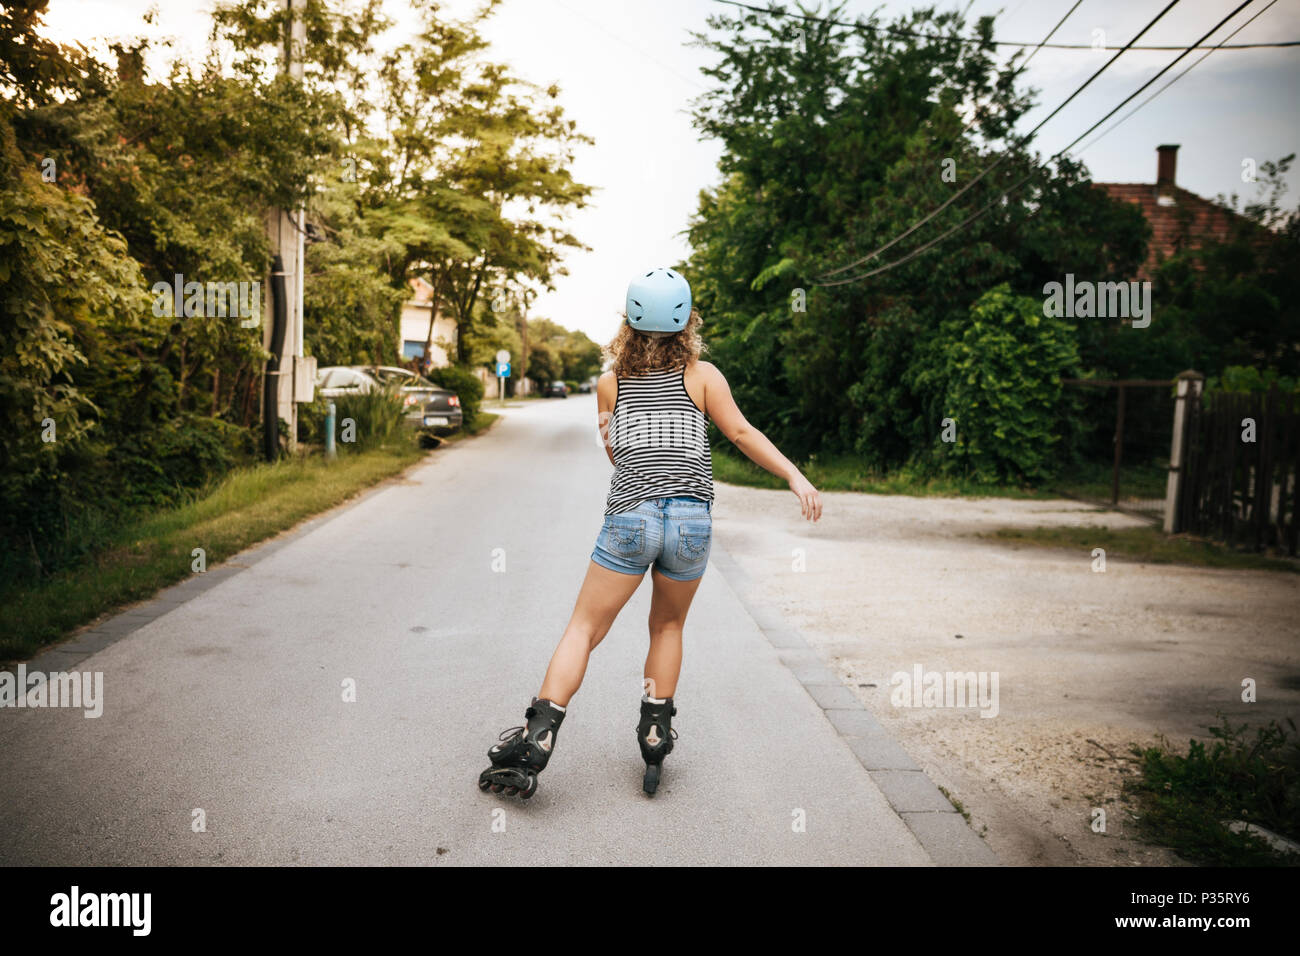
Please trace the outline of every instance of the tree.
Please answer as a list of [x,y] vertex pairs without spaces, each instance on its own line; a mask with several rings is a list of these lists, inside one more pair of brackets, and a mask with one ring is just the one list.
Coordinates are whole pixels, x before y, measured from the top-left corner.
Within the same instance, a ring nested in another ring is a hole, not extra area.
[[1150,331],[1155,333],[1143,347],[1122,355],[1136,375],[1145,375],[1153,362],[1167,355],[1166,364],[1196,369],[1213,377],[1233,366],[1256,366],[1290,376],[1300,375],[1300,272],[1300,208],[1283,209],[1284,177],[1296,156],[1292,153],[1276,161],[1261,163],[1256,199],[1243,204],[1238,196],[1219,197],[1218,203],[1235,213],[1227,237],[1189,245],[1161,265],[1156,274],[1155,297],[1162,307]]
[[375,223],[407,250],[394,269],[426,276],[434,290],[433,321],[442,305],[451,309],[460,327],[458,360],[467,363],[480,300],[524,277],[548,288],[563,270],[560,261],[564,249],[584,247],[556,222],[562,212],[583,206],[591,188],[575,182],[569,171],[577,144],[590,142],[564,114],[554,85],[543,93],[511,75],[503,65],[482,62],[477,55],[486,45],[476,26],[494,12],[499,0],[489,0],[474,21],[462,22],[439,18],[436,5],[426,6],[422,35],[386,58],[381,70],[383,120],[393,147],[383,155],[375,205],[388,206]]
[[[960,13],[924,9],[899,17],[892,25],[908,33],[887,33],[878,15],[859,19],[863,29],[801,19],[802,39],[791,39],[789,20],[755,12],[714,16],[697,42],[717,56],[705,73],[717,82],[693,111],[697,129],[723,143],[719,185],[703,192],[689,231],[693,252],[683,269],[691,276],[713,359],[726,374],[747,416],[798,457],[821,451],[855,454],[866,464],[889,467],[929,453],[946,384],[917,373],[931,350],[952,344],[948,332],[987,290],[1007,281],[1014,292],[1033,293],[1066,270],[1098,280],[1128,277],[1142,257],[1146,225],[1137,211],[1123,208],[1092,187],[1081,165],[1065,160],[1043,168],[1013,130],[1033,100],[1017,87],[1018,58],[1000,67],[992,54],[992,17],[967,25]],[[938,248],[870,279],[831,285],[912,252],[991,201],[994,208]],[[998,160],[1000,165],[927,225],[877,258],[865,259]],[[995,202],[1014,183],[1028,175],[1025,186]]]

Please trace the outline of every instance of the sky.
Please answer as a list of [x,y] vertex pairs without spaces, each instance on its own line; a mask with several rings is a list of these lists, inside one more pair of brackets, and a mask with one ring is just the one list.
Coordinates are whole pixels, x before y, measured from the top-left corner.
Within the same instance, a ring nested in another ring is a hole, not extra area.
[[[682,260],[690,251],[683,231],[697,206],[700,190],[716,184],[720,144],[700,139],[690,120],[691,101],[709,87],[699,68],[708,62],[708,52],[689,45],[691,31],[705,31],[708,15],[736,10],[713,0],[507,0],[483,28],[492,60],[508,64],[515,75],[544,87],[556,83],[566,112],[595,143],[579,149],[571,173],[596,189],[589,206],[568,216],[568,229],[591,250],[566,255],[568,273],[534,301],[530,316],[545,316],[606,343],[617,330],[627,283],[634,274]],[[1244,160],[1260,162],[1300,151],[1300,47],[1215,52],[1124,124],[1079,155],[1100,182],[1154,182],[1157,144],[1179,143],[1177,184],[1206,197],[1235,193],[1251,197],[1255,187],[1242,181]],[[108,42],[134,37],[173,38],[172,54],[201,59],[208,34],[211,0],[51,0],[43,33],[59,42],[81,42],[106,55]],[[1038,107],[1021,121],[1028,131],[1164,6],[1167,0],[1084,0],[1055,36],[1053,42],[1093,44],[1101,30],[1109,52],[1040,50],[1021,78],[1038,92]],[[1035,146],[1045,156],[1059,150],[1178,54],[1131,50],[1039,132]],[[931,0],[940,9],[968,9],[968,19],[999,12],[994,38],[1035,44],[1070,7],[1074,0]],[[1236,0],[1183,0],[1140,40],[1147,45],[1189,45],[1237,4]],[[1280,0],[1229,42],[1240,43],[1300,40],[1300,0]],[[923,4],[909,0],[844,0],[842,19],[879,10],[885,21]],[[388,14],[398,21],[391,43],[403,41],[416,28],[406,0],[387,0]],[[1210,40],[1216,42],[1268,3],[1256,0]],[[473,0],[448,0],[442,6],[450,15],[466,16],[479,5]],[[1300,169],[1292,169],[1285,205],[1293,209],[1300,198]],[[1201,55],[1193,52],[1133,103],[1138,102]],[[152,27],[143,22],[149,9],[159,10]],[[162,60],[149,64],[161,74]]]

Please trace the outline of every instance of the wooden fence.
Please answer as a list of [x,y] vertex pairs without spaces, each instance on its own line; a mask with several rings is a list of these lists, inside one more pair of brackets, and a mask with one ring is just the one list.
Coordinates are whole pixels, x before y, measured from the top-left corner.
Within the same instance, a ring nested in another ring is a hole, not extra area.
[[1254,550],[1275,548],[1296,556],[1300,523],[1297,519],[1300,463],[1300,395],[1282,394],[1275,387],[1267,393],[1237,394],[1212,392],[1188,401],[1184,422],[1184,458],[1172,530],[1196,533]]

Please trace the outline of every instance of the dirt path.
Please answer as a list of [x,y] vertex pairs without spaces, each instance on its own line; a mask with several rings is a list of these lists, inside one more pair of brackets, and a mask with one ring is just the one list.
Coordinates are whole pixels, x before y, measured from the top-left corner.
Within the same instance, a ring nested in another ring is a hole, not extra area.
[[[1000,527],[1054,525],[1131,526],[1137,520],[1072,502],[926,498],[828,493],[823,521],[815,527],[802,523],[790,493],[718,484],[715,527],[735,559],[921,765],[968,813],[1005,864],[1177,864],[1174,855],[1131,839],[1133,824],[1120,796],[1121,780],[1134,771],[1128,748],[1164,737],[1182,746],[1225,713],[1236,723],[1300,715],[1300,576],[1273,572],[1229,571],[1140,564],[1109,556],[1104,573],[1093,572],[1091,554],[1002,545],[969,536]],[[981,719],[979,709],[893,705],[891,680],[898,671],[913,674],[918,664],[923,672],[985,672],[998,677],[997,715]],[[1248,677],[1257,681],[1258,703],[1241,702],[1241,683]],[[1097,807],[1106,810],[1106,833],[1094,833],[1090,825]]]

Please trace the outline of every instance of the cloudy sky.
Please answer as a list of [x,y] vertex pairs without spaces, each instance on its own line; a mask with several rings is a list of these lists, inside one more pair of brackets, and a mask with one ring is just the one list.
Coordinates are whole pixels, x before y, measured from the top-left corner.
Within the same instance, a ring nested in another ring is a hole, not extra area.
[[[716,181],[717,143],[700,140],[689,119],[689,102],[707,86],[699,71],[707,53],[686,45],[691,30],[703,30],[708,14],[735,10],[713,0],[508,0],[485,29],[493,58],[509,64],[517,75],[543,86],[558,83],[563,105],[596,144],[580,151],[573,175],[598,189],[590,207],[572,217],[570,228],[592,251],[572,254],[554,292],[540,296],[532,311],[606,342],[616,329],[628,277],[640,270],[682,259],[688,250],[682,234],[700,191]],[[1082,155],[1097,181],[1153,182],[1158,143],[1180,143],[1178,184],[1207,197],[1253,189],[1242,181],[1243,159],[1262,161],[1300,150],[1300,47],[1216,52],[1131,119]],[[198,58],[203,52],[212,0],[51,0],[45,33],[60,42],[81,42],[104,53],[109,41],[138,35],[173,38],[175,54]],[[1166,52],[1129,52],[1038,134],[1037,149],[1050,155],[1088,127],[1177,54]],[[1053,41],[1092,44],[1099,29],[1112,50],[1126,43],[1168,0],[1084,0]],[[969,7],[969,17],[1000,12],[996,38],[1031,43],[1040,40],[1074,0],[936,0],[941,9]],[[1039,110],[1024,119],[1030,129],[1111,54],[1092,51],[1041,51],[1026,70],[1025,82],[1039,90]],[[1236,5],[1236,0],[1183,0],[1140,42],[1155,45],[1191,43]],[[1236,43],[1300,40],[1300,1],[1281,0],[1230,41]],[[846,0],[844,16],[880,10],[886,19],[921,4],[905,0]],[[406,0],[388,0],[389,14],[400,22],[392,42],[413,28]],[[1255,0],[1210,42],[1217,41],[1268,3]],[[443,9],[461,16],[478,6],[471,0],[450,0]],[[1287,206],[1300,200],[1300,172],[1292,172]],[[1150,89],[1155,89],[1201,55],[1194,52]],[[151,6],[160,11],[152,27],[142,20]]]

